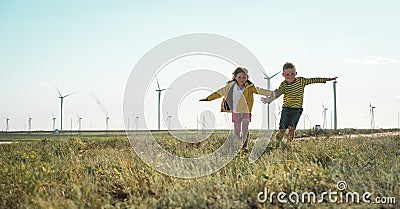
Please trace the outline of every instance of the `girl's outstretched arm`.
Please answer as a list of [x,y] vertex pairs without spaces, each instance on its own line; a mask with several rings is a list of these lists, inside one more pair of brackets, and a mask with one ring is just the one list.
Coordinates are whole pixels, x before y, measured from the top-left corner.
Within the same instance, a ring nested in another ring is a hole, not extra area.
[[261,101],[264,103],[268,103],[268,104],[270,103],[280,96],[281,96],[280,92],[279,94],[277,90],[274,90],[272,95],[270,96],[266,96],[268,97],[261,98]]
[[220,98],[224,96],[225,94],[226,96],[226,88],[224,87],[217,90],[217,91],[211,94],[204,99],[200,99],[199,101],[212,101],[212,100]]

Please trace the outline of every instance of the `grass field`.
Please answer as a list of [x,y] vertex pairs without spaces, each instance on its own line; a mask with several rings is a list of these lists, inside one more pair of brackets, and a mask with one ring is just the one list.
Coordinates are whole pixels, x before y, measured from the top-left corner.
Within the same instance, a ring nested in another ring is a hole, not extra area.
[[[269,207],[284,208],[300,208],[304,207],[323,208],[400,208],[400,141],[399,132],[394,134],[371,137],[362,136],[350,138],[347,132],[344,136],[342,130],[342,138],[335,138],[331,135],[327,136],[310,137],[305,140],[297,140],[281,148],[265,154],[253,164],[248,162],[248,154],[241,152],[225,167],[213,174],[199,178],[187,179],[174,178],[157,172],[142,162],[135,153],[124,135],[98,135],[64,136],[25,134],[0,134],[0,141],[13,141],[18,143],[0,144],[0,208],[265,208]],[[189,152],[191,156],[212,152],[224,142],[226,134],[221,133],[215,134],[209,140],[196,144],[188,144],[177,141],[167,134],[158,133],[154,135],[161,146],[173,153]],[[295,203],[279,203],[276,194],[284,191],[288,195],[295,192],[299,194],[310,192],[320,194],[330,191],[344,194],[356,192],[360,194],[360,203],[331,202],[326,195],[321,203],[310,203],[302,201]],[[363,203],[361,195],[366,192],[371,192],[370,201],[375,202],[377,197],[388,202],[395,199],[396,203],[378,204]],[[256,196],[266,188],[275,194],[272,201],[260,202]],[[340,191],[337,187],[338,181],[344,181],[348,184],[346,190]]]

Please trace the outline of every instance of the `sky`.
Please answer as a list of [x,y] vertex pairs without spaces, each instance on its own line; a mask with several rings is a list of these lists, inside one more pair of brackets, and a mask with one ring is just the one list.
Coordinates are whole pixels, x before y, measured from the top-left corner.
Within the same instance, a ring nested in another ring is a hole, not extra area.
[[[374,106],[375,128],[398,128],[398,115],[400,111],[400,88],[397,82],[400,76],[400,28],[398,23],[400,3],[394,0],[370,1],[353,0],[321,1],[201,1],[69,1],[14,1],[0,0],[0,130],[6,130],[6,119],[9,119],[9,131],[28,130],[28,118],[32,117],[32,130],[51,130],[53,126],[52,118],[56,116],[56,128],[60,128],[60,101],[56,86],[63,95],[75,92],[64,99],[63,128],[78,129],[78,116],[82,118],[82,129],[106,129],[106,114],[109,114],[109,129],[122,129],[127,126],[123,113],[124,94],[128,79],[140,59],[150,50],[165,41],[178,36],[195,33],[215,34],[229,38],[243,45],[255,55],[269,76],[279,72],[285,62],[290,61],[296,65],[299,77],[337,77],[337,98],[338,128],[371,128],[370,105]],[[161,130],[166,128],[168,117],[170,127],[179,122],[186,128],[197,128],[197,119],[204,110],[209,110],[215,119],[215,128],[232,127],[227,114],[219,112],[221,100],[204,103],[197,101],[212,92],[203,90],[188,96],[181,102],[179,115],[162,118]],[[322,104],[327,108],[327,127],[331,127],[331,113],[333,109],[333,83],[311,85],[306,87],[303,108],[309,119],[301,118],[298,126],[307,128],[323,123]],[[217,58],[198,56],[179,59],[160,71],[157,77],[162,88],[168,88],[182,73],[198,68],[213,68],[230,79],[234,67]],[[144,105],[146,114],[128,116],[130,129],[157,129],[157,85],[154,81],[149,83]],[[255,96],[254,114],[250,128],[258,128],[263,116],[259,110],[266,107],[260,101],[261,96]],[[274,117],[279,118],[279,106],[283,103],[281,98],[271,104]],[[280,74],[271,80],[271,88],[277,88],[284,78]],[[249,69],[251,75],[257,75],[256,69]],[[266,87],[265,83],[257,82],[258,87]],[[198,77],[213,82],[212,78]]]

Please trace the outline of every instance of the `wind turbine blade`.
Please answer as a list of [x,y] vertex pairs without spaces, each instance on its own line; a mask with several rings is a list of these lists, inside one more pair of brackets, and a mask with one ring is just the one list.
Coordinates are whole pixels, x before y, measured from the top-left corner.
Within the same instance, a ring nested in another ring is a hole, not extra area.
[[71,92],[73,93],[68,94],[62,97],[64,97],[64,98],[73,94],[75,94],[75,92]]
[[104,114],[108,114],[108,112],[104,106],[101,102],[96,96],[93,92],[92,95],[92,97],[100,108],[101,110]]
[[162,91],[159,84],[157,77],[156,76],[157,87],[158,85],[158,90]]
[[258,69],[266,78],[267,80],[269,78],[264,69],[260,64],[261,63],[255,62],[258,68]]
[[279,74],[281,72],[279,71],[272,76],[269,78],[272,78]]
[[62,95],[60,91],[56,85],[55,86],[55,87],[58,92],[60,97],[62,97]]

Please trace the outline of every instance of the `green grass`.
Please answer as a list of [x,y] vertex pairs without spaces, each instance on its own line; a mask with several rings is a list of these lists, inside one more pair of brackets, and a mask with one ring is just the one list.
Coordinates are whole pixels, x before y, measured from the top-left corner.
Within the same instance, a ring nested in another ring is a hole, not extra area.
[[[248,154],[240,153],[228,165],[212,175],[191,179],[184,179],[169,177],[150,168],[139,159],[131,147],[127,138],[122,136],[55,137],[50,135],[38,140],[26,141],[29,137],[22,138],[25,142],[0,145],[0,208],[264,208],[272,206],[290,208],[308,207],[323,208],[349,207],[362,208],[400,207],[400,161],[400,140],[399,135],[375,138],[333,139],[314,139],[303,141],[295,141],[284,147],[265,154],[254,164],[248,163]],[[267,187],[269,191],[291,193],[313,192],[320,193],[331,190],[338,191],[335,184],[341,180],[346,181],[348,187],[346,191],[350,191],[362,193],[367,191],[372,193],[374,197],[396,197],[396,204],[379,205],[373,204],[316,203],[278,204],[276,198],[273,203],[259,203],[256,195]],[[199,156],[204,153],[210,153],[223,143],[224,136],[216,133],[211,139],[194,145],[178,142],[167,134],[156,134],[157,141],[165,148],[180,155]]]

